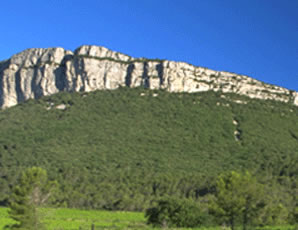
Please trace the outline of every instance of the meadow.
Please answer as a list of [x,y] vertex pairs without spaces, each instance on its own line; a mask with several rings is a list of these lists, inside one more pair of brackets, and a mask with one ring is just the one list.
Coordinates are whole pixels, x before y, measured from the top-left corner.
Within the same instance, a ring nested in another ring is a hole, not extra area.
[[[92,225],[94,225],[94,229],[146,229],[156,229],[158,228],[153,228],[146,224],[146,220],[143,212],[112,211],[90,210],[84,210],[61,208],[56,209],[52,208],[45,208],[40,211],[40,215],[44,218],[44,223],[47,230],[83,230],[92,229]],[[9,217],[7,208],[0,208],[0,229],[2,230],[6,224],[10,224],[15,222]],[[215,230],[220,228],[208,228],[211,230]]]
[[[90,210],[84,210],[61,208],[44,208],[46,209],[41,209],[40,214],[44,220],[45,230],[88,230],[92,229],[92,225],[94,226],[94,230],[105,229],[115,229],[119,230],[130,229],[141,229],[150,230],[154,229],[158,230],[160,228],[154,228],[146,224],[144,213],[140,212],[114,211]],[[8,212],[8,208],[0,208],[0,230],[4,229],[5,225],[14,223],[14,221],[9,218]],[[295,226],[278,226],[272,227],[267,226],[262,228],[256,228],[259,230],[296,230]],[[222,227],[213,227],[209,228],[196,228],[193,230],[220,230],[225,229]],[[190,228],[178,228],[181,230],[192,229]],[[230,228],[225,228],[227,230]]]

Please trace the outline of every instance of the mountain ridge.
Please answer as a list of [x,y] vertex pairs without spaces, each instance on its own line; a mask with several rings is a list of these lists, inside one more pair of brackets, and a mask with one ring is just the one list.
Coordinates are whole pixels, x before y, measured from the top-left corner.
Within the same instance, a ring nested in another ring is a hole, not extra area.
[[0,108],[7,108],[29,99],[35,99],[45,96],[51,95],[62,91],[73,92],[88,92],[96,90],[115,89],[126,86],[132,88],[141,86],[151,89],[162,89],[171,92],[185,92],[192,93],[212,90],[216,92],[220,91],[224,93],[235,93],[253,98],[275,100],[298,105],[298,93],[278,86],[267,84],[247,76],[223,71],[217,71],[202,67],[197,67],[187,63],[156,59],[136,58],[98,46],[89,46],[85,45],[79,47],[73,52],[60,47],[52,48],[34,48],[25,50],[17,54],[13,55],[10,59],[0,62]]

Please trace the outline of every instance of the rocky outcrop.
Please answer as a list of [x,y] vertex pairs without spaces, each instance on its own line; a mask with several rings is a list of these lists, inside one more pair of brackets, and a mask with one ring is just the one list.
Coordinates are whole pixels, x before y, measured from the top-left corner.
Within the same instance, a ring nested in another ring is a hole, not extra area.
[[103,47],[93,46],[81,46],[74,53],[60,48],[38,49],[29,49],[13,56],[9,59],[0,63],[0,107],[5,108],[13,106],[31,98],[38,98],[42,96],[54,94],[60,91],[83,91],[87,92],[96,90],[111,89],[115,89],[121,86],[134,87],[142,86],[151,89],[164,89],[170,92],[189,92],[189,93],[212,90],[227,93],[231,92],[247,96],[253,98],[277,100],[298,105],[298,93],[284,88],[263,83],[247,76],[226,72],[215,71],[206,68],[198,67],[182,62],[176,62],[165,60],[156,60],[140,58],[133,58],[129,56],[109,50]]

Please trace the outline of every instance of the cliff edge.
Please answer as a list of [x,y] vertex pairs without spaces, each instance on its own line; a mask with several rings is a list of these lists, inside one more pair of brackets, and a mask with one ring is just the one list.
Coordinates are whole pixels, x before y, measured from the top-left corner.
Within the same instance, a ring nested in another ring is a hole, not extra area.
[[268,84],[262,82],[246,76],[228,72],[210,70],[206,68],[198,67],[182,62],[177,62],[165,60],[138,58],[134,58],[108,49],[103,47],[93,46],[81,46],[73,52],[60,48],[36,49],[28,49],[13,56],[8,60],[0,62],[0,108],[7,108],[32,98],[36,98],[57,93],[61,91],[82,91],[87,92],[96,90],[115,89],[121,86],[134,87],[142,86],[151,89],[162,89],[172,92],[187,92],[191,93],[211,90],[226,93],[234,93],[247,96],[251,98],[278,100],[284,102],[298,105],[298,93],[284,88]]

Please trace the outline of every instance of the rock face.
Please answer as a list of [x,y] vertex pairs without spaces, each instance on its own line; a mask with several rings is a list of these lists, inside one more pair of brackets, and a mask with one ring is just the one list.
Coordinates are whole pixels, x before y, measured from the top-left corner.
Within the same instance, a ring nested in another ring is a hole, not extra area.
[[142,86],[151,89],[164,89],[170,92],[189,92],[189,93],[212,90],[227,93],[231,92],[247,96],[253,98],[277,100],[298,105],[298,93],[284,88],[263,83],[247,76],[226,72],[222,72],[194,66],[186,63],[163,60],[152,60],[140,58],[133,58],[129,56],[109,50],[103,47],[93,46],[81,46],[74,53],[60,48],[38,49],[29,49],[13,56],[8,60],[0,62],[0,108],[8,108],[31,98],[38,98],[42,96],[54,94],[60,91],[83,91],[87,92],[96,90],[111,89],[115,89],[121,86],[134,87]]

